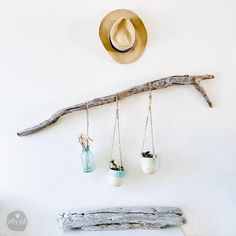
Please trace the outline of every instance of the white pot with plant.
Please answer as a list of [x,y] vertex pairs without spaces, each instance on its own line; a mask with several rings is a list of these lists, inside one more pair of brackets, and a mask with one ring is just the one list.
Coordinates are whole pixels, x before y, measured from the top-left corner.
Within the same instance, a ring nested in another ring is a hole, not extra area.
[[142,155],[141,159],[141,163],[142,171],[146,174],[151,174],[155,173],[156,170],[158,166],[158,160],[157,155],[153,154],[149,151],[145,151],[147,152],[142,152],[141,155]]
[[[109,183],[114,186],[118,187],[119,186],[123,183],[123,180],[126,173],[124,168],[123,165],[121,150],[120,133],[119,114],[119,108],[118,95],[116,95],[116,115],[114,129],[113,133],[112,148],[111,159],[110,163],[109,178]],[[118,143],[117,148],[118,146],[119,165],[114,161],[118,158],[114,158],[113,156],[117,156],[113,153],[115,150],[115,143],[116,131],[117,133]]]
[[[146,119],[144,135],[142,147],[141,158],[141,163],[142,171],[146,174],[151,174],[155,173],[156,170],[158,165],[158,159],[156,153],[155,155],[154,146],[154,139],[153,128],[152,109],[152,85],[150,82],[149,87],[149,100],[148,113]],[[146,138],[147,128],[150,120],[151,141],[152,147],[152,152],[150,151],[143,151],[144,149],[145,142]]]

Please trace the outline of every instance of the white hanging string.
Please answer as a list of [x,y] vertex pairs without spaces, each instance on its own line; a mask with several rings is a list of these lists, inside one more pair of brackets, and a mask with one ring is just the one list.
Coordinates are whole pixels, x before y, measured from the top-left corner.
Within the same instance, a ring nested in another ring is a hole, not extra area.
[[152,111],[152,86],[150,82],[149,87],[149,103],[147,116],[145,126],[144,136],[143,140],[142,149],[142,153],[144,150],[144,145],[145,145],[147,129],[149,120],[150,118],[150,125],[151,133],[152,149],[152,154],[155,155],[154,144],[154,139],[153,128]]

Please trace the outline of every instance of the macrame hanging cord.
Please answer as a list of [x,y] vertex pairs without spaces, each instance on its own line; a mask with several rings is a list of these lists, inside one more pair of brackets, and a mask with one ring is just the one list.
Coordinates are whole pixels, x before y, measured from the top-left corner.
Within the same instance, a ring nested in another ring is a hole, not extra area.
[[149,86],[150,90],[149,88],[149,102],[148,111],[146,119],[144,135],[143,140],[142,148],[142,152],[144,152],[144,147],[146,139],[147,129],[149,121],[150,118],[151,139],[152,145],[152,152],[153,156],[155,154],[154,145],[154,139],[153,128],[152,111],[152,87],[150,82]]
[[88,103],[86,103],[86,114],[87,124],[86,135],[88,138],[89,140],[89,112]]
[[120,159],[120,166],[123,167],[122,155],[121,150],[120,134],[120,130],[119,113],[119,99],[117,94],[116,96],[116,112],[114,128],[113,133],[112,146],[111,161],[115,161],[113,157],[114,146],[115,142],[116,132],[117,130],[118,140],[119,155]]

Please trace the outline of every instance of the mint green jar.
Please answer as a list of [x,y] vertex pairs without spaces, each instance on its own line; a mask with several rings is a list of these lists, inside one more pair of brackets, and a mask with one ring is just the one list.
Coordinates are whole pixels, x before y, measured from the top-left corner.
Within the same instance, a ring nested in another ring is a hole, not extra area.
[[89,147],[84,147],[81,154],[81,160],[82,164],[83,172],[87,173],[91,172],[95,170],[95,161],[94,156]]

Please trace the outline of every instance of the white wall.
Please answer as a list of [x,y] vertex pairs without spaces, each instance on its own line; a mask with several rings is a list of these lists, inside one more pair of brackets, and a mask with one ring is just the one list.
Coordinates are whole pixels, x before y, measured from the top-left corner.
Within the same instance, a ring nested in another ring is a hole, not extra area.
[[[111,206],[140,205],[157,205],[178,206],[182,208],[188,220],[183,229],[190,236],[236,236],[235,218],[236,176],[235,142],[236,126],[235,98],[236,74],[235,60],[236,50],[235,44],[236,40],[236,5],[234,0],[178,0],[95,1],[55,0],[32,1],[28,0],[1,0],[0,5],[0,133],[0,236],[18,235],[33,236],[69,235],[108,235],[112,233],[95,233],[73,232],[63,234],[57,227],[55,219],[58,212],[71,209],[90,209]],[[63,118],[54,126],[34,135],[22,138],[16,136],[17,131],[40,122],[62,107],[102,95],[106,95],[149,80],[177,74],[215,74],[215,80],[202,82],[216,106],[211,110],[197,91],[192,87],[175,87],[154,92],[154,106],[155,138],[161,161],[158,173],[152,176],[144,176],[140,169],[139,156],[147,106],[147,94],[131,97],[121,102],[121,130],[123,151],[128,175],[122,188],[114,188],[107,183],[107,167],[110,155],[112,131],[114,116],[114,104],[108,105],[91,110],[91,135],[95,140],[92,147],[97,159],[97,172],[87,175],[80,171],[80,146],[77,141],[77,135],[85,129],[85,113],[74,113]],[[119,8],[128,8],[134,10],[145,22],[149,36],[147,47],[143,56],[136,63],[125,65],[116,64],[105,51],[98,37],[98,28],[102,17],[110,11]],[[10,212],[18,209],[23,210],[28,217],[29,224],[26,231],[21,233],[7,230],[6,217]],[[116,232],[111,235],[183,235],[179,229],[157,231],[148,231]]]

